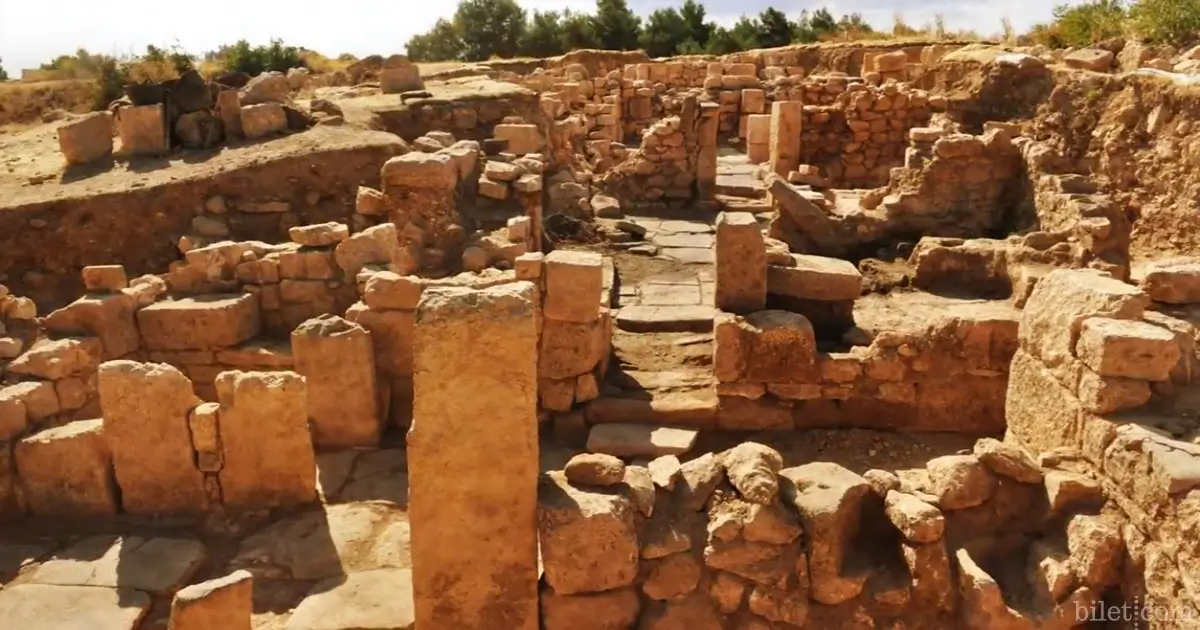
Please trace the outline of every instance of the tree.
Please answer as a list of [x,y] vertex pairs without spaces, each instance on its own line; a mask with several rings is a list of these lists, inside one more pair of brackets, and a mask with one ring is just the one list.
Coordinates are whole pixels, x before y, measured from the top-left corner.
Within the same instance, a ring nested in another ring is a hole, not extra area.
[[1084,4],[1074,5],[1058,5],[1053,12],[1055,20],[1054,26],[1058,37],[1063,45],[1073,47],[1086,46],[1103,40],[1121,35],[1126,14],[1119,0],[1093,0]]
[[757,36],[758,42],[762,47],[771,48],[785,46],[791,43],[794,37],[794,25],[789,21],[784,13],[772,7],[769,7],[758,16],[758,31]]
[[694,0],[686,0],[678,11],[684,23],[686,35],[684,41],[689,41],[698,46],[697,52],[702,51],[709,39],[714,28],[713,24],[706,22],[706,11],[704,6]]
[[628,7],[626,0],[597,0],[597,11],[592,20],[595,36],[603,48],[610,50],[633,50],[638,48],[640,29],[640,20]]
[[586,14],[568,10],[564,10],[562,20],[562,48],[566,51],[585,49],[595,49],[603,47],[595,32],[592,17]]
[[1131,7],[1130,11],[1136,31],[1149,40],[1165,42],[1180,45],[1190,43],[1200,31],[1200,0],[1137,0]]
[[731,34],[738,45],[738,50],[742,51],[755,49],[763,47],[759,39],[761,32],[761,25],[758,21],[742,16],[734,25],[731,30]]
[[839,28],[838,22],[828,10],[827,8],[823,7],[813,12],[809,22],[810,26],[818,39],[824,36],[834,35],[838,32]]
[[717,27],[710,36],[705,49],[707,53],[715,55],[723,55],[728,54],[742,50],[739,43],[730,30],[723,27]]
[[687,26],[683,18],[678,11],[673,8],[655,10],[648,18],[640,38],[641,46],[650,57],[664,57],[676,54],[680,46],[688,37]]
[[177,74],[181,75],[190,70],[194,69],[194,57],[185,51],[177,43],[168,49],[164,49],[148,44],[146,54],[142,57],[142,61],[154,63],[169,63],[174,69]]
[[0,82],[4,82],[10,80],[10,78],[7,72],[3,66],[3,61],[0,57]]
[[419,62],[442,61],[456,60],[461,58],[463,53],[462,41],[454,24],[444,19],[439,19],[428,33],[413,36],[407,44],[407,52],[410,59]]
[[483,61],[493,57],[510,58],[516,55],[526,24],[526,13],[514,0],[462,0],[454,16],[454,26],[462,43],[462,58],[467,61]]
[[560,14],[555,11],[534,11],[521,42],[520,49],[521,55],[536,57],[547,57],[559,55],[565,52]]

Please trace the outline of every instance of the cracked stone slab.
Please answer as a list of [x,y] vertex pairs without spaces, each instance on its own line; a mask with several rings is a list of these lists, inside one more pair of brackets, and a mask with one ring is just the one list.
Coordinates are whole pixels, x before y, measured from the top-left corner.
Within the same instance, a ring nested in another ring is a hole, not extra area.
[[21,584],[0,591],[0,626],[17,630],[135,630],[151,606],[151,597],[137,590],[86,586],[62,586],[39,584]]
[[93,536],[85,539],[68,548],[57,553],[34,570],[29,582],[33,584],[61,586],[79,586],[135,589],[157,595],[166,595],[185,585],[207,558],[205,547],[199,540],[184,538],[144,538],[136,536]]

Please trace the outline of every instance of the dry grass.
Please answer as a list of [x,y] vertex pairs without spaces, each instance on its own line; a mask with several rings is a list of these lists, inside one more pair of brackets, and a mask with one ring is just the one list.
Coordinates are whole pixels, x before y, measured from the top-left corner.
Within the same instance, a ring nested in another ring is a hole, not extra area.
[[0,83],[0,125],[7,125],[17,123],[28,123],[38,121],[43,113],[60,109],[75,113],[83,113],[91,110],[96,100],[96,84],[88,80],[58,80],[56,81],[16,82]]

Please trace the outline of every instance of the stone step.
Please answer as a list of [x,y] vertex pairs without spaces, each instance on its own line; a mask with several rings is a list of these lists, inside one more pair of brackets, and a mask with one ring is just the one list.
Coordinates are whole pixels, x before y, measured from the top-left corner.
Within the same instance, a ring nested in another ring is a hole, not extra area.
[[763,199],[766,194],[766,186],[761,180],[749,175],[738,174],[736,175],[718,175],[716,182],[715,192],[720,195],[753,199]]
[[621,330],[644,333],[655,332],[712,332],[713,322],[718,312],[714,307],[698,305],[686,305],[684,306],[630,306],[619,309],[616,316],[617,325]]
[[772,212],[772,206],[770,202],[763,198],[751,198],[735,196],[721,195],[717,195],[716,199],[725,211],[738,212],[749,212],[754,214],[767,213]]
[[603,424],[593,426],[589,432],[586,449],[590,452],[607,454],[619,457],[658,457],[668,455],[683,455],[692,449],[699,433],[695,430],[644,424]]
[[691,390],[666,392],[648,391],[615,395],[606,395],[589,402],[585,407],[585,415],[590,425],[615,424],[644,424],[697,429],[715,428],[719,401],[715,392],[711,387]]

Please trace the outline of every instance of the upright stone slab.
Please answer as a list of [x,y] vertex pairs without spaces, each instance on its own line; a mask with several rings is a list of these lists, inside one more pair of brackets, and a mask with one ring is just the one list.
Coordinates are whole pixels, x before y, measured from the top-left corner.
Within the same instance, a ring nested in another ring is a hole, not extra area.
[[124,511],[139,515],[200,513],[206,510],[207,504],[202,474],[196,467],[188,426],[188,415],[202,401],[194,394],[191,382],[177,368],[160,364],[146,364],[130,361],[111,361],[101,365],[98,372],[100,401],[104,420],[104,434],[108,444]]
[[308,428],[305,378],[292,372],[224,372],[215,381],[220,406],[219,433],[225,463],[219,475],[223,499],[226,507],[248,510],[306,503],[316,499],[316,471],[315,456]]
[[307,406],[313,441],[316,446],[346,447],[375,446],[380,442],[383,425],[379,408],[374,353],[371,334],[363,327],[335,315],[323,315],[304,322],[291,335],[295,368],[307,381]]
[[108,447],[104,442],[101,420],[82,420],[38,432],[19,441],[15,446],[14,453],[18,471],[30,512],[39,516],[78,517],[110,516],[116,513],[117,508],[114,485],[110,476],[111,457]]
[[525,281],[476,291],[462,288],[427,288],[418,309],[415,330],[414,421],[408,437],[410,519],[412,531],[413,584],[418,629],[490,630],[494,628],[537,630],[538,624],[537,480],[538,474],[537,408],[537,335],[535,327],[534,285]]
[[121,108],[117,115],[117,128],[121,143],[121,151],[128,156],[143,155],[161,155],[169,149],[169,143],[163,105],[162,104],[135,106]]
[[764,237],[753,214],[745,212],[723,212],[718,217],[716,224],[716,270],[715,305],[720,310],[740,314],[746,314],[764,309],[766,305],[767,287],[767,263]]
[[796,170],[800,162],[801,137],[803,121],[803,103],[799,101],[776,101],[772,106],[770,126],[770,162],[771,170],[782,177],[787,177],[790,172]]

